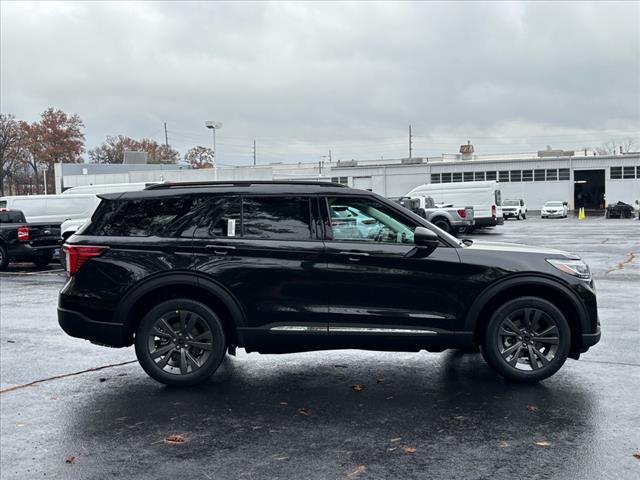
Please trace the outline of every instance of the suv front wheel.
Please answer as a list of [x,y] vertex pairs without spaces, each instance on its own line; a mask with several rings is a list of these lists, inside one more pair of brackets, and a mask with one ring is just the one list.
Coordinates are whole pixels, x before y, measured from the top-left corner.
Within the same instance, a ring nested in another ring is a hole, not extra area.
[[554,374],[564,363],[569,353],[571,340],[571,332],[567,321],[561,311],[549,301],[536,297],[521,297],[508,302],[497,309],[488,323],[482,348],[483,356],[489,365],[508,380],[519,382],[537,382]]
[[136,331],[135,340],[136,355],[145,372],[159,382],[174,386],[185,386],[198,384],[208,379],[218,368],[225,354],[226,341],[223,327],[217,315],[205,304],[189,299],[175,299],[160,303],[146,314]]

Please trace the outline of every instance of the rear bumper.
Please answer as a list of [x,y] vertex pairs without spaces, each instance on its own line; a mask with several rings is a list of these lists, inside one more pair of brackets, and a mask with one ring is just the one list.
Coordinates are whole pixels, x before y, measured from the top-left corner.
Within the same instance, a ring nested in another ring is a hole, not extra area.
[[58,246],[57,244],[53,245],[38,246],[34,246],[28,243],[21,243],[10,246],[7,253],[10,259],[18,260],[17,259],[29,260],[46,255],[50,252],[52,253]]
[[495,218],[476,218],[475,221],[475,226],[478,227],[487,227],[492,226],[503,225],[504,223],[504,218],[505,217],[502,216]]
[[62,329],[69,335],[78,338],[89,340],[92,342],[114,347],[123,347],[128,345],[125,339],[125,332],[124,325],[119,323],[111,323],[92,320],[79,312],[58,307],[58,322]]
[[597,333],[583,334],[582,335],[582,343],[583,347],[587,348],[593,346],[599,342],[601,337],[601,330],[599,326],[596,332]]

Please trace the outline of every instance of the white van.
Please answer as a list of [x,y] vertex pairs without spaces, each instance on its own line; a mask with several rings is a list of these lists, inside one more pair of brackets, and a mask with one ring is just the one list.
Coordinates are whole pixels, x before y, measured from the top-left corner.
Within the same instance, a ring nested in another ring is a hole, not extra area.
[[126,183],[108,184],[86,185],[77,186],[69,188],[62,193],[63,195],[74,194],[98,194],[115,193],[129,191],[136,191],[145,189],[148,186],[155,184],[160,182],[138,182],[136,183]]
[[501,203],[501,194],[498,181],[479,181],[477,182],[443,183],[421,185],[408,192],[405,196],[412,197],[428,196],[434,199],[435,205],[449,204],[455,206],[473,206],[475,223],[474,228],[502,225],[504,221]]
[[0,198],[0,208],[21,210],[25,215],[27,222],[31,222],[35,223],[46,222],[52,224],[61,224],[65,221],[71,219],[89,218],[97,206],[99,201],[95,194],[72,194],[64,195],[32,195],[6,196]]
[[[136,191],[143,190],[148,186],[161,182],[150,182],[144,183],[140,182],[138,183],[100,184],[96,185],[89,185],[72,187],[67,190],[61,195],[68,196],[78,193],[90,193],[94,195],[109,193],[116,193],[128,191]],[[84,217],[71,219],[64,222],[61,226],[61,236],[64,241],[72,235],[83,225],[88,221],[93,213],[93,209],[89,214]],[[94,208],[95,209],[99,203],[99,199]]]

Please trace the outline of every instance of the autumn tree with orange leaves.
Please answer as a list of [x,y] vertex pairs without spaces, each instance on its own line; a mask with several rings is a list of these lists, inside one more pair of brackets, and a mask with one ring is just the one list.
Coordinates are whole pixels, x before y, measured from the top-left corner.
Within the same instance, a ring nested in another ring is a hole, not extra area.
[[184,157],[186,162],[188,162],[193,169],[212,168],[214,164],[214,153],[213,149],[207,147],[201,146],[197,146],[188,150]]
[[107,136],[105,141],[99,146],[88,151],[90,162],[97,163],[113,164],[124,163],[124,151],[145,151],[148,155],[148,163],[159,164],[159,163],[168,164],[176,163],[179,159],[179,152],[164,144],[160,144],[154,140],[146,138],[138,140],[123,135]]

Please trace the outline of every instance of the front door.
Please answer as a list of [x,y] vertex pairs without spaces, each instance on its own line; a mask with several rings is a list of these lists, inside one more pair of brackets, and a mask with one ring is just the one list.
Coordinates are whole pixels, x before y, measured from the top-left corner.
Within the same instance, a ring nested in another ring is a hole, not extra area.
[[413,232],[417,224],[409,217],[387,205],[368,197],[328,197],[321,204],[327,217],[325,221],[328,226],[326,248],[329,309],[329,335],[353,335],[366,338],[377,347],[375,338],[383,336],[390,349],[389,335],[399,338],[439,336],[459,329],[461,321],[458,317],[460,292],[458,281],[460,270],[460,262],[456,249],[445,242],[427,255],[413,244]]

